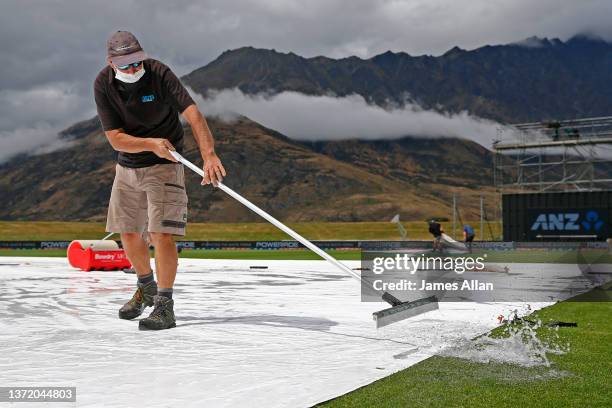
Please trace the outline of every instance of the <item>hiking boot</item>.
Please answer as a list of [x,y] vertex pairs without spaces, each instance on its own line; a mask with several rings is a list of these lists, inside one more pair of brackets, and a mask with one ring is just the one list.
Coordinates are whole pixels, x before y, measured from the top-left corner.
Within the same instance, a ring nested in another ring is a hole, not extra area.
[[154,296],[154,309],[148,317],[139,321],[139,330],[160,330],[172,328],[176,326],[175,316],[173,309],[174,300],[163,296]]
[[139,285],[131,300],[126,303],[119,311],[119,318],[130,320],[135,318],[141,315],[145,308],[154,304],[153,298],[157,293],[157,285],[155,281],[153,281],[143,286]]

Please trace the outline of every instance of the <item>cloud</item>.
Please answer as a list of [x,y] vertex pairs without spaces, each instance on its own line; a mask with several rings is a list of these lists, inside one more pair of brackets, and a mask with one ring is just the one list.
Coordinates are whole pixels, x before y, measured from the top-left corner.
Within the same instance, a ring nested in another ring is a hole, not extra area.
[[44,123],[34,126],[26,128],[19,128],[9,131],[0,131],[0,164],[9,159],[21,153],[36,154],[41,154],[46,153],[69,146],[72,142],[57,138],[57,130]]
[[[0,130],[5,136],[0,141],[0,149],[6,144],[6,135],[27,129],[54,132],[91,116],[95,109],[91,87],[96,75],[105,65],[105,42],[111,31],[124,28],[134,32],[150,55],[167,63],[180,76],[212,61],[224,51],[247,45],[294,53],[308,57],[320,55],[336,58],[356,55],[365,59],[388,50],[408,52],[413,55],[427,54],[439,55],[455,46],[471,49],[488,44],[512,43],[531,36],[568,38],[578,33],[591,33],[612,41],[612,26],[608,23],[612,10],[612,2],[601,0],[572,1],[568,0],[508,1],[472,0],[468,2],[444,0],[313,0],[306,2],[294,0],[177,0],[170,2],[163,0],[110,2],[102,0],[58,0],[51,2],[28,0],[3,0],[0,4],[0,53],[3,57],[0,66]],[[25,150],[28,141],[19,140]]]
[[446,114],[423,109],[416,104],[408,103],[402,108],[384,109],[376,105],[369,104],[359,95],[351,95],[346,97],[324,96],[311,96],[293,92],[283,92],[272,96],[266,95],[246,95],[237,89],[218,91],[206,99],[196,94],[196,102],[205,115],[218,116],[227,121],[239,114],[244,115],[266,126],[297,140],[323,140],[399,138],[405,136],[432,137],[456,137],[473,140],[489,149],[501,125],[494,122],[472,116],[465,112],[454,114]]
[[51,126],[55,126],[65,118],[71,117],[73,123],[83,119],[84,115],[92,116],[93,110],[79,88],[79,84],[71,82],[56,82],[52,84],[47,84],[22,90],[0,90],[0,104],[2,111],[2,121],[0,125],[0,130],[12,129],[24,124],[39,123],[45,123]]
[[0,163],[17,154],[26,152],[35,153],[49,151],[66,146],[66,142],[58,139],[58,132],[66,127],[66,122],[73,123],[94,115],[93,111],[80,90],[78,84],[62,82],[40,86],[24,90],[0,90],[0,103],[2,114],[2,120],[0,124]]
[[439,55],[455,46],[470,49],[489,44],[510,43],[532,36],[568,38],[578,33],[594,33],[612,41],[612,27],[609,23],[612,7],[612,2],[600,0],[571,1],[567,0],[509,1],[472,0],[468,3],[449,0],[313,0],[306,2],[291,0],[245,0],[235,1],[213,0],[150,0],[145,4],[135,1],[109,2],[102,0],[59,0],[52,2],[30,2],[26,0],[4,0],[0,6],[0,51],[4,57],[0,68],[0,89],[18,89],[67,79],[83,81],[89,85],[97,73],[105,64],[105,42],[111,31],[127,28],[136,34],[147,52],[171,65],[177,73],[184,74],[213,60],[223,51],[247,45],[293,52],[308,57],[322,55],[337,58],[355,55],[365,58],[390,50],[407,52],[414,55],[426,54]]

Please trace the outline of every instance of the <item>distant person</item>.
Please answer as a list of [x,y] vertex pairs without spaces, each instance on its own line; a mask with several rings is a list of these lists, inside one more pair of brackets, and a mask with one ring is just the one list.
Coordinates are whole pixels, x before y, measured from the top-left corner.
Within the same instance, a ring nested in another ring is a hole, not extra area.
[[[108,211],[106,231],[120,233],[123,247],[138,276],[137,289],[132,298],[119,311],[120,319],[133,319],[141,315],[147,306],[154,306],[152,314],[139,321],[139,328],[156,330],[172,328],[176,326],[172,296],[178,261],[177,248],[173,236],[184,236],[187,218],[187,196],[184,183],[184,167],[173,158],[170,151],[183,151],[184,135],[179,114],[189,123],[204,164],[204,177],[201,184],[217,184],[226,173],[214,148],[214,140],[206,121],[186,89],[168,66],[147,56],[135,36],[128,31],[116,31],[107,42],[107,65],[97,75],[94,85],[94,94],[99,119],[109,143],[118,152],[116,170]],[[142,236],[147,231],[155,250],[155,269],[157,284],[150,265],[149,248]]]
[[429,227],[429,231],[433,236],[433,249],[434,253],[437,250],[441,252],[443,251],[442,238],[443,230],[440,224],[436,222],[437,221],[433,219],[428,221]]
[[561,124],[558,122],[550,122],[545,124],[546,128],[555,130],[554,131],[553,138],[553,141],[558,141],[560,138],[559,129],[561,128]]
[[468,224],[467,224],[463,226],[463,228],[464,242],[470,253],[472,252],[472,243],[474,239],[475,235],[474,229]]

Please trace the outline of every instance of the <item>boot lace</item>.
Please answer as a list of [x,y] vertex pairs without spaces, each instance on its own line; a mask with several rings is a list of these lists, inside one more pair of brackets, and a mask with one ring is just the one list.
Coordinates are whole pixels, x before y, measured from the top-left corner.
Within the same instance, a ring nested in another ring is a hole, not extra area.
[[154,310],[152,312],[149,317],[149,318],[153,319],[161,317],[165,309],[165,306],[160,303],[156,304],[155,304]]
[[142,288],[140,287],[138,287],[131,300],[132,302],[137,303],[142,303],[143,299],[143,295]]

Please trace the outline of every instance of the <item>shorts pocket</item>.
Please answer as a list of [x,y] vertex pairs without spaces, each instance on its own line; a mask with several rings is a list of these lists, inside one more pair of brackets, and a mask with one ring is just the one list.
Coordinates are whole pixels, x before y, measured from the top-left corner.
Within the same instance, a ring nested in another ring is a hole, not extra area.
[[171,183],[164,183],[164,191],[163,214],[161,222],[162,227],[183,229],[186,225],[187,219],[187,196],[184,187],[180,185]]
[[187,204],[188,198],[187,200],[187,195],[184,187],[178,184],[170,183],[164,183],[164,203],[180,205]]
[[168,204],[164,204],[163,218],[161,221],[161,227],[184,229],[186,225],[187,219],[187,207],[183,206]]

